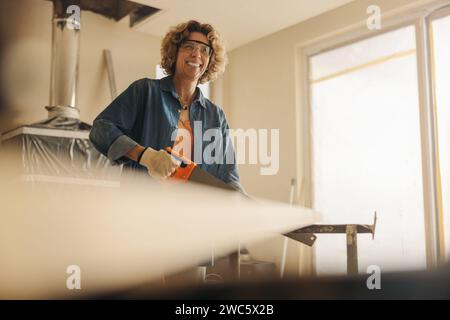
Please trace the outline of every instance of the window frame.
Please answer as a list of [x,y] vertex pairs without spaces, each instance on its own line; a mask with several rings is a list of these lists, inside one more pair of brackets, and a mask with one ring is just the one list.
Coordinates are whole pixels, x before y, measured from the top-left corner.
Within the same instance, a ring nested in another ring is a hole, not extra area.
[[302,187],[298,196],[304,206],[314,208],[313,179],[312,174],[314,165],[313,156],[311,90],[309,60],[312,56],[399,29],[414,25],[416,38],[416,49],[418,80],[420,129],[420,141],[422,168],[426,260],[428,269],[437,266],[445,261],[445,234],[442,210],[442,201],[439,200],[437,175],[436,116],[433,100],[433,89],[432,50],[430,42],[431,21],[450,15],[450,3],[437,2],[424,6],[403,8],[383,15],[381,30],[368,30],[365,20],[341,30],[336,31],[321,38],[299,44],[295,48],[296,115],[297,131],[297,136],[303,136],[297,143],[297,159],[302,159],[297,165],[298,178]]

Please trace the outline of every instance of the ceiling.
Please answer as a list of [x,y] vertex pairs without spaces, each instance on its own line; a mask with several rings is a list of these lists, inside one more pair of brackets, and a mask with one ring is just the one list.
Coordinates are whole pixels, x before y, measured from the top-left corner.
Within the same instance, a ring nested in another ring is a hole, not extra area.
[[152,0],[132,0],[136,2],[158,8],[162,10],[134,27],[139,31],[162,37],[171,26],[191,19],[195,19],[203,23],[210,23],[217,29],[224,39],[228,50],[231,50],[305,20],[353,1],[354,0],[270,0]]

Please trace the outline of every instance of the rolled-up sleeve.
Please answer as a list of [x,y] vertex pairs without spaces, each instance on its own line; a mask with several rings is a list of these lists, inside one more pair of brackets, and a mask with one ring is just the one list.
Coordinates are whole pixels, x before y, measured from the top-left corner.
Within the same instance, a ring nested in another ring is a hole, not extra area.
[[133,127],[143,104],[142,96],[143,86],[143,80],[138,80],[132,84],[114,100],[111,103],[102,113],[100,113],[94,121],[90,134],[90,140],[99,152],[108,157],[110,161],[117,164],[130,161],[124,156],[138,144],[131,136]]

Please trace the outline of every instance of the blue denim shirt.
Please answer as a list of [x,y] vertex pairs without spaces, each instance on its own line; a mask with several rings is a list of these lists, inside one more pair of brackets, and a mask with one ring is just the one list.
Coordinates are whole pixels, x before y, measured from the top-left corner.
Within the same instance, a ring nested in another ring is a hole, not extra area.
[[[172,134],[177,128],[181,106],[171,78],[173,77],[169,76],[159,80],[145,78],[135,81],[122,93],[102,112],[95,118],[90,135],[90,140],[97,149],[114,163],[121,164],[132,169],[144,170],[144,167],[124,156],[138,144],[145,147],[149,147],[158,150],[173,146]],[[210,129],[219,130],[221,138],[217,141],[223,149],[223,156],[231,153],[234,159],[234,150],[227,130],[229,129],[223,110],[202,95],[201,89],[197,89],[198,93],[190,108],[190,117],[191,125],[194,131],[194,154],[201,150],[202,155],[209,142],[205,142],[202,138],[206,130]],[[199,167],[240,191],[245,193],[241,185],[237,168],[235,161],[230,163],[223,158],[215,163],[199,161],[194,157]],[[194,123],[201,124],[201,130],[196,130]],[[201,143],[201,148],[196,144]]]

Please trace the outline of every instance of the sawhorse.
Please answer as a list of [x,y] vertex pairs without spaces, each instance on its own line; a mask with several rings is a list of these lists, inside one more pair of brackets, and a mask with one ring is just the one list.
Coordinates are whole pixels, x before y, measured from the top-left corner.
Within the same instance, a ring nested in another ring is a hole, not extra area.
[[358,274],[358,265],[357,242],[357,233],[372,233],[372,239],[374,239],[377,216],[375,211],[374,217],[374,221],[372,225],[348,224],[330,225],[320,224],[307,226],[296,230],[284,235],[290,238],[312,247],[317,238],[316,234],[346,234],[347,254],[347,275],[354,275]]

